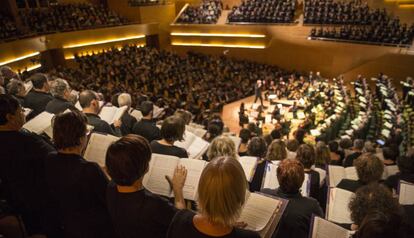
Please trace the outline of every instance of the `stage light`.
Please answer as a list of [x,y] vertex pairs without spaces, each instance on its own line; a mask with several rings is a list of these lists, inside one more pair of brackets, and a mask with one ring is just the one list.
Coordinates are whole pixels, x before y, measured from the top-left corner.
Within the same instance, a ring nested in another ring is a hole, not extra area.
[[7,64],[19,61],[25,59],[36,56],[40,54],[40,52],[36,52],[32,53],[25,55],[9,60],[2,62],[0,62],[0,66],[7,65]]
[[264,45],[258,45],[240,44],[216,44],[210,43],[188,43],[172,42],[172,45],[179,46],[192,46],[211,47],[215,47],[234,48],[244,48],[259,49],[263,49],[267,47]]
[[89,42],[81,43],[78,44],[66,45],[62,47],[66,49],[69,48],[75,48],[87,46],[103,44],[108,43],[123,41],[146,38],[145,37],[145,35],[138,35],[134,36],[120,38],[116,38],[105,40]]
[[172,32],[171,35],[174,36],[195,36],[214,37],[231,37],[250,38],[265,38],[266,36],[267,35],[257,34],[237,34],[219,33],[196,33],[178,32]]

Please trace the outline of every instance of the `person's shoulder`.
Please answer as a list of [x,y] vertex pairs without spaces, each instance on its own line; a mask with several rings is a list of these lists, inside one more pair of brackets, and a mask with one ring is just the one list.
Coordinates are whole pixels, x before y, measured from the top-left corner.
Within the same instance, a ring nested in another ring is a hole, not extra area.
[[337,188],[347,190],[353,192],[355,192],[356,189],[363,185],[361,182],[353,180],[347,179],[342,179],[337,186]]

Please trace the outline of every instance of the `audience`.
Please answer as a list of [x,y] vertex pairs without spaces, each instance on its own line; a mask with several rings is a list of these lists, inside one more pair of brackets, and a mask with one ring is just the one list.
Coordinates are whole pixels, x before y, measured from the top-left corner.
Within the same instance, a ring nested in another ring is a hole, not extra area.
[[15,23],[9,16],[5,15],[2,13],[0,13],[0,42],[3,41],[12,39],[17,38],[20,34],[20,32],[17,27]]
[[226,237],[255,238],[261,237],[256,232],[241,229],[236,226],[243,206],[246,200],[246,196],[247,184],[244,172],[239,162],[233,158],[229,157],[217,157],[207,164],[202,173],[199,181],[198,190],[198,211],[195,213],[188,210],[182,210],[177,213],[173,219],[168,230],[166,237],[171,238]]
[[223,4],[221,0],[203,0],[200,6],[196,7],[194,6],[188,6],[185,10],[179,17],[177,20],[177,23],[196,24],[216,24],[221,14],[223,8]]
[[54,118],[53,129],[53,140],[57,149],[57,153],[51,153],[45,160],[45,176],[48,191],[47,196],[50,201],[49,208],[54,209],[49,212],[57,217],[52,221],[60,224],[59,227],[63,227],[63,232],[61,236],[68,237],[112,237],[113,230],[106,205],[106,188],[108,183],[108,179],[97,163],[91,162],[85,160],[82,155],[87,143],[87,119],[85,115],[78,111],[74,111],[58,115]]
[[277,169],[277,176],[280,186],[277,190],[263,189],[262,192],[275,196],[289,200],[288,204],[285,211],[280,220],[279,227],[276,232],[272,237],[295,238],[307,238],[310,230],[311,219],[313,215],[323,217],[324,215],[320,206],[316,200],[312,198],[303,197],[300,192],[300,189],[304,180],[304,167],[299,161],[292,159],[286,159],[281,161]]
[[288,156],[285,143],[284,141],[280,139],[275,139],[277,140],[273,140],[271,144],[268,147],[267,153],[266,156],[266,160],[275,162],[277,163],[287,158],[288,158]]
[[296,1],[292,0],[249,0],[245,1],[242,1],[241,5],[233,7],[232,11],[228,14],[228,22],[231,23],[291,23],[294,21],[294,17],[296,8]]
[[358,180],[356,181],[348,179],[342,179],[337,186],[339,188],[354,192],[359,188],[367,184],[376,183],[380,182],[382,175],[384,171],[384,166],[381,160],[376,156],[368,153],[364,153],[359,158],[355,160],[354,164],[358,176]]
[[151,141],[151,148],[153,153],[174,156],[181,158],[189,158],[186,150],[182,148],[175,146],[174,142],[183,140],[185,129],[185,121],[181,117],[175,116],[170,116],[164,120],[161,129],[160,133],[162,138],[161,140],[155,140]]
[[8,94],[13,96],[18,100],[20,105],[24,106],[24,99],[26,95],[26,90],[24,85],[23,82],[17,79],[11,79],[7,86],[7,90]]
[[178,166],[175,170],[173,178],[167,178],[170,182],[174,193],[175,207],[165,199],[148,191],[143,185],[143,177],[149,170],[149,163],[151,159],[151,149],[146,139],[140,136],[134,135],[127,135],[112,144],[108,149],[105,162],[108,173],[112,179],[107,188],[107,205],[117,237],[165,237],[169,226],[178,209],[185,209],[185,204],[183,194],[183,187],[187,175],[187,171],[183,166]]
[[32,31],[38,34],[44,34],[62,31],[70,31],[87,29],[100,27],[117,26],[122,25],[127,23],[127,20],[121,17],[114,12],[102,6],[94,5],[87,3],[78,3],[76,4],[59,4],[47,7],[48,8],[32,8],[20,10],[20,14],[19,15],[24,25]]

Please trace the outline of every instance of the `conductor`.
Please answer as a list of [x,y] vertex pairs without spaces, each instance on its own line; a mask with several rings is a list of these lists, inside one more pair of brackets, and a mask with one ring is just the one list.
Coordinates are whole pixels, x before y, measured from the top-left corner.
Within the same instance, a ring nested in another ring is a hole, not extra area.
[[263,85],[261,80],[257,80],[256,84],[255,85],[255,98],[254,103],[258,102],[257,101],[257,99],[260,99],[261,106],[263,107],[263,106],[262,89]]

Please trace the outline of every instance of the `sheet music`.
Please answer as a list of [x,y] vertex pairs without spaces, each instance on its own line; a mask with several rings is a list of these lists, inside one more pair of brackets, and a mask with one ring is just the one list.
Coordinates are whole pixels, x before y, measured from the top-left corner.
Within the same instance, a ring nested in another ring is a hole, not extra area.
[[131,115],[132,116],[138,120],[136,121],[141,121],[141,120],[143,116],[141,111],[133,109],[130,113]]
[[88,144],[84,154],[84,158],[89,161],[95,162],[102,167],[106,166],[105,165],[105,163],[106,153],[108,148],[111,144],[119,139],[119,138],[111,135],[107,135],[96,133],[92,133],[92,134],[88,142]]
[[229,136],[230,139],[234,142],[236,150],[238,150],[239,147],[241,143],[241,138],[236,136]]
[[336,187],[339,183],[345,176],[345,171],[343,167],[341,166],[336,166],[330,165],[328,166],[329,180],[329,186],[332,187]]
[[102,108],[99,114],[100,118],[105,121],[109,123],[107,124],[113,124],[115,121],[120,119],[127,109],[127,106],[120,107],[120,108],[112,106],[106,106]]
[[322,169],[318,168],[314,168],[314,170],[318,172],[320,176],[320,184],[321,188],[322,186],[325,182],[326,176],[326,171]]
[[164,108],[161,108],[155,105],[153,107],[153,118],[157,118],[161,116],[164,111]]
[[322,218],[318,217],[315,216],[313,220],[312,234],[311,238],[333,238],[331,237],[340,238],[347,238],[351,237],[352,232],[345,229],[340,226],[337,225]]
[[413,205],[414,203],[414,184],[409,183],[404,181],[400,181],[399,192],[399,203],[402,205]]
[[27,117],[33,110],[29,108],[22,108],[24,112],[25,117]]
[[185,131],[184,136],[183,135],[184,140],[182,141],[176,141],[174,144],[174,145],[185,149],[188,150],[191,145],[196,138],[197,136],[192,133],[188,131]]
[[305,173],[304,180],[300,189],[302,196],[309,197],[310,189],[310,175]]
[[187,199],[192,200],[196,200],[197,196],[197,194],[198,186],[201,174],[207,162],[202,160],[188,159],[180,159],[179,164],[183,166],[187,169],[187,176],[183,190],[184,198]]
[[264,178],[262,189],[263,188],[275,189],[279,187],[279,183],[277,179],[277,170],[278,164],[272,163],[267,163]]
[[79,101],[77,101],[75,105],[76,108],[80,111],[84,110],[83,109],[81,106]]
[[44,111],[34,118],[23,125],[23,128],[34,133],[38,134],[42,134],[47,128],[51,126],[51,122],[53,117],[54,117],[54,114],[49,113],[45,111]]
[[190,159],[200,159],[202,156],[207,150],[210,144],[206,141],[201,138],[196,136],[194,140],[190,146],[187,150]]
[[153,193],[165,196],[171,197],[172,193],[172,190],[168,182],[165,177],[166,176],[173,177],[174,171],[180,160],[178,157],[165,155],[156,154],[152,154],[149,171],[144,177],[143,182],[144,187]]
[[344,168],[345,176],[344,176],[346,179],[355,180],[355,181],[359,179],[358,176],[357,172],[355,167],[346,167],[348,168]]
[[241,156],[243,157],[239,157],[239,161],[245,173],[246,177],[248,181],[251,181],[254,175],[257,163],[257,159],[256,157],[246,156]]
[[333,222],[351,224],[352,222],[350,215],[350,211],[348,207],[348,205],[354,193],[353,193],[349,191],[337,188],[332,188],[330,192],[328,212],[327,214],[328,216],[328,220]]
[[390,165],[388,166],[384,166],[384,172],[382,177],[384,180],[388,178],[388,177],[396,174],[400,171],[399,170],[397,165]]
[[260,231],[264,229],[271,221],[271,219],[274,213],[277,212],[279,206],[281,202],[279,200],[259,194],[255,193],[251,193],[248,199],[245,204],[240,217],[239,220],[247,223],[248,224],[246,228],[247,229],[255,231]]
[[33,86],[33,84],[31,80],[28,81],[24,83],[25,92],[27,93],[32,90]]

